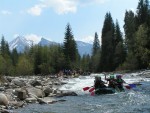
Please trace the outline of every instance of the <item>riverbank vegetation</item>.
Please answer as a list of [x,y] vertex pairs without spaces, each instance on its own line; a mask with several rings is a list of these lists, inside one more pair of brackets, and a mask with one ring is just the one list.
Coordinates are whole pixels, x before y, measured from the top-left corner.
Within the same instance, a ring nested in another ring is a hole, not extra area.
[[114,22],[110,12],[106,13],[102,29],[101,44],[100,43],[97,32],[96,32],[93,40],[93,44],[92,55],[86,55],[80,56],[78,52],[77,46],[75,41],[72,29],[70,24],[67,24],[65,31],[64,41],[62,45],[57,44],[48,46],[32,45],[32,47],[28,48],[22,53],[18,53],[16,49],[12,51],[9,50],[9,46],[7,42],[3,36],[2,36],[0,48],[0,75],[31,75],[38,74],[42,75],[53,74],[60,72],[58,71],[77,73],[77,72],[81,74],[84,72],[108,72],[118,70],[132,70],[145,69],[150,68],[150,5],[148,0],[139,0],[137,8],[136,13],[131,10],[125,11],[124,24],[124,36],[120,29],[118,21]]

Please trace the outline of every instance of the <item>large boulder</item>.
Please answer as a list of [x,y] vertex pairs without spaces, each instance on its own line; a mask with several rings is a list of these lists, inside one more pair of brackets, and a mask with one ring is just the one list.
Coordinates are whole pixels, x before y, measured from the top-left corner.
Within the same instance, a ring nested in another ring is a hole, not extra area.
[[40,89],[32,87],[33,88],[27,88],[28,94],[32,96],[33,95],[34,95],[39,98],[41,98],[45,96],[44,92]]
[[53,93],[53,89],[51,87],[47,86],[43,88],[45,89],[43,90],[45,94],[45,96],[47,96],[51,93]]
[[4,105],[5,106],[9,104],[9,102],[5,94],[0,93],[0,105]]
[[36,86],[41,86],[42,85],[40,81],[36,80],[32,80],[31,79],[30,84],[35,87]]
[[26,99],[27,95],[27,94],[26,90],[22,89],[15,89],[14,95],[15,94],[16,95],[18,99],[22,100]]
[[26,86],[26,83],[22,80],[17,79],[13,79],[12,82],[14,84],[21,87]]

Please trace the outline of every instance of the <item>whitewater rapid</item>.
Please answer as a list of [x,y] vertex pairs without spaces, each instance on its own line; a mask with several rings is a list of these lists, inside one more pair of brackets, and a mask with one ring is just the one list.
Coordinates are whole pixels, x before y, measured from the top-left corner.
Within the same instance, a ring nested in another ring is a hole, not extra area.
[[[64,90],[73,91],[77,93],[78,95],[82,95],[87,94],[90,92],[84,91],[83,92],[83,88],[89,86],[87,87],[93,86],[94,82],[95,75],[96,76],[101,76],[102,80],[106,82],[108,81],[105,81],[105,75],[103,74],[92,74],[88,76],[81,76],[78,78],[73,78],[65,80],[62,81],[68,83],[66,84],[61,87],[60,86],[60,90]],[[149,82],[150,80],[150,78],[147,78],[140,76],[137,75],[144,73],[143,72],[141,73],[134,73],[124,74],[122,75],[123,81],[124,79],[127,84],[124,84],[124,86],[130,84],[138,83],[144,81],[145,81]],[[106,76],[109,77],[109,76],[110,75]],[[116,75],[118,74],[113,74]]]

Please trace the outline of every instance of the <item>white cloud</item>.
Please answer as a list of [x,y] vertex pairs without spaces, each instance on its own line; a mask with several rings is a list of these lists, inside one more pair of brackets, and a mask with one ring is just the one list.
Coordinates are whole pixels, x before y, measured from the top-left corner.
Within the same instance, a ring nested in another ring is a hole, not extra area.
[[42,12],[44,9],[45,8],[50,8],[54,10],[57,14],[61,14],[74,13],[76,12],[79,6],[84,6],[82,5],[86,6],[90,4],[95,4],[99,3],[101,4],[107,2],[105,1],[110,1],[108,0],[87,0],[83,2],[82,0],[40,0],[40,3],[36,5],[35,5],[31,8],[28,10],[28,13],[36,16],[40,16]]
[[39,4],[35,5],[29,9],[28,10],[27,12],[32,15],[36,16],[40,16],[42,12],[44,9],[45,8],[51,8],[58,14],[65,14],[71,12],[76,12],[77,8],[77,1],[75,0],[39,0],[42,2],[40,3]]
[[65,14],[71,12],[75,13],[77,9],[77,6],[78,2],[77,1],[79,0],[43,0],[43,4],[47,6],[48,7],[52,8],[56,13],[61,14]]
[[4,15],[11,15],[13,13],[7,10],[3,10],[0,12]]
[[42,8],[46,7],[43,5],[36,5],[34,6],[27,11],[29,14],[36,16],[40,16],[42,12]]
[[27,40],[31,40],[32,41],[36,44],[40,41],[42,36],[39,36],[35,34],[28,34],[24,36]]

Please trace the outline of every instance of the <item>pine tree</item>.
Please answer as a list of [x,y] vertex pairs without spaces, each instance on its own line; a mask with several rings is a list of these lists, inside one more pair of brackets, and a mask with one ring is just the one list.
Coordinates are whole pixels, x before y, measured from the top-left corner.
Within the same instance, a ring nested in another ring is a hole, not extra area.
[[149,9],[149,1],[147,0],[139,0],[138,6],[137,9],[137,19],[136,17],[137,21],[137,27],[141,26],[140,25],[145,23],[146,24],[150,23],[149,22],[149,18],[150,20],[149,15],[150,15],[149,12],[150,14]]
[[70,24],[67,24],[66,29],[64,41],[64,44],[63,49],[66,61],[65,66],[66,68],[70,69],[75,67],[75,64],[77,60],[79,53],[78,55],[78,51],[76,43],[74,39],[74,37],[71,29]]
[[135,55],[135,50],[136,48],[135,43],[136,37],[135,39],[136,29],[137,29],[136,26],[137,26],[136,23],[136,15],[130,10],[131,11],[126,11],[124,20],[125,24],[124,25],[125,37],[125,41],[127,52],[126,60],[123,66],[125,70],[126,69],[132,69],[130,70],[138,69],[138,60],[136,56]]
[[93,46],[92,50],[92,54],[93,56],[96,55],[97,51],[98,53],[100,49],[100,41],[99,41],[97,32],[96,31],[94,38]]
[[10,57],[10,52],[8,43],[6,42],[4,36],[2,36],[0,50],[0,54],[5,58],[6,57]]
[[122,34],[119,26],[118,21],[116,21],[115,30],[114,46],[115,47],[114,62],[114,68],[117,69],[115,68],[119,67],[119,65],[123,64],[124,60],[125,62],[126,54],[125,45],[124,44]]
[[131,11],[126,11],[124,21],[125,22],[124,26],[125,36],[125,41],[128,53],[129,52],[133,52],[134,55],[135,45],[135,39],[136,25],[135,17],[134,13],[130,10]]
[[114,60],[114,24],[110,13],[107,13],[105,17],[104,23],[102,31],[102,38],[101,36],[102,40],[101,53],[99,71],[113,71],[114,69],[113,58]]
[[114,43],[116,47],[119,42],[123,42],[123,39],[121,31],[119,25],[118,20],[116,20],[115,29],[115,34]]
[[92,51],[91,62],[90,61],[91,65],[90,67],[92,68],[89,70],[92,70],[92,72],[97,72],[98,70],[98,68],[100,60],[100,41],[99,41],[97,32],[95,32],[94,40],[93,45]]

